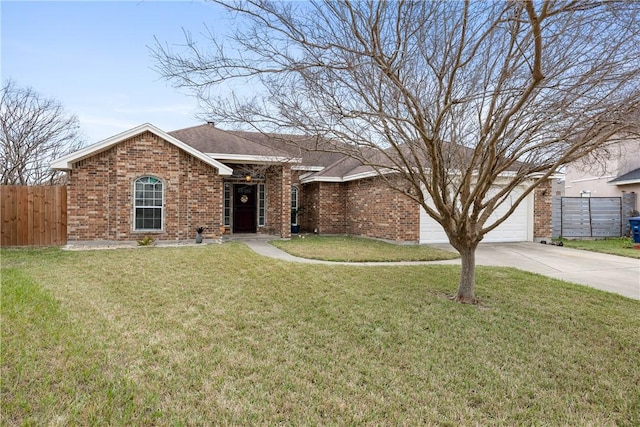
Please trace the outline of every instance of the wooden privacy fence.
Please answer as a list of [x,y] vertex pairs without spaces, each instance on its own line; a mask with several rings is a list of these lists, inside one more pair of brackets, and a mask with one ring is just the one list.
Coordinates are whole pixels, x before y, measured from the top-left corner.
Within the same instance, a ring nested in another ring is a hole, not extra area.
[[39,246],[62,245],[67,244],[67,194],[65,186],[10,186],[0,185],[0,212],[1,216],[0,233],[0,246],[4,247],[13,246]]

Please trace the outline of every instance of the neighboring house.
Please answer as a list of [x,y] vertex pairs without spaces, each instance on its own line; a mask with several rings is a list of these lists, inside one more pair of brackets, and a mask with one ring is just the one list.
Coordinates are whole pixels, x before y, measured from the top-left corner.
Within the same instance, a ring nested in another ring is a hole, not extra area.
[[[284,138],[273,138],[259,133],[223,131],[207,124],[167,133],[150,124],[144,124],[80,150],[54,162],[51,167],[68,172],[68,241],[105,240],[132,240],[151,235],[160,240],[189,240],[195,237],[195,227],[205,227],[205,238],[220,239],[222,234],[266,233],[288,238],[292,229],[323,234],[349,234],[405,243],[431,243],[448,241],[442,229],[416,202],[384,185],[374,171],[341,154],[306,150],[299,147],[318,148],[316,139],[293,135]],[[502,225],[487,235],[484,241],[530,241],[551,236],[551,180],[548,185],[539,186]]]
[[565,196],[570,197],[621,197],[623,193],[640,193],[640,139],[631,139],[613,144],[608,147],[608,153],[598,156],[592,156],[568,165],[566,169],[565,188]]

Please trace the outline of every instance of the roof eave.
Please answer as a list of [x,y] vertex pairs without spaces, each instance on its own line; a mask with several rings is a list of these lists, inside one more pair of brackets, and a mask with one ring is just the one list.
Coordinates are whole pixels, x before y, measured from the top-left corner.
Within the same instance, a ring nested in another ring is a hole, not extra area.
[[297,166],[292,166],[292,170],[302,171],[317,172],[321,171],[326,168],[322,166],[311,166],[299,165]]
[[[342,180],[345,182],[353,181],[363,179],[375,177],[382,175],[380,174],[385,174],[384,170],[379,172],[375,171],[367,171],[369,172],[364,172],[356,174],[344,176]],[[390,172],[385,172],[388,173],[392,173]]]
[[247,155],[236,154],[220,153],[204,153],[208,156],[214,159],[231,163],[258,163],[262,164],[279,163],[302,163],[302,158],[295,158],[279,156],[269,156]]
[[343,177],[337,176],[311,176],[307,178],[302,179],[300,183],[324,182],[337,183],[341,183],[379,176],[379,173],[375,171],[367,171],[369,172],[358,173],[360,174],[348,175]]
[[[559,172],[555,172],[548,177],[548,179],[562,179],[566,177],[566,174]],[[541,172],[537,172],[539,173],[534,173],[529,175],[529,178],[538,178],[544,176],[545,174]],[[510,176],[512,175],[508,175],[506,176]]]
[[[348,182],[357,180],[377,177],[383,174],[388,174],[398,172],[392,169],[385,169],[387,170],[375,171],[369,171],[356,174],[346,175],[342,177],[332,176],[311,176],[305,179],[301,180],[301,183],[322,182]],[[499,174],[499,177],[505,178],[506,177],[512,177],[516,176],[516,173],[511,171],[506,171]],[[565,176],[561,174],[554,174],[549,177],[549,179],[562,178]],[[529,178],[534,179],[537,174],[533,174]],[[541,176],[544,174],[539,174],[536,176]]]
[[303,184],[318,182],[324,182],[339,183],[344,182],[342,178],[343,177],[317,177],[313,175],[303,179],[302,178],[300,182]]
[[623,185],[640,184],[640,179],[629,179],[631,180],[613,181],[613,180],[608,182],[609,186],[610,185],[620,186]]

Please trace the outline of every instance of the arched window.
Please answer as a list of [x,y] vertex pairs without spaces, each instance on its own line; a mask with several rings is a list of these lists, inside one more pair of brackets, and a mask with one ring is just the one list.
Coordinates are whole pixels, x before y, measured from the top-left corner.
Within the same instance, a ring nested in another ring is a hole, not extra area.
[[291,225],[298,225],[298,209],[299,211],[298,187],[296,186],[292,186],[291,189]]
[[139,231],[161,231],[163,223],[163,184],[160,179],[150,176],[145,176],[135,180],[134,215],[134,230]]

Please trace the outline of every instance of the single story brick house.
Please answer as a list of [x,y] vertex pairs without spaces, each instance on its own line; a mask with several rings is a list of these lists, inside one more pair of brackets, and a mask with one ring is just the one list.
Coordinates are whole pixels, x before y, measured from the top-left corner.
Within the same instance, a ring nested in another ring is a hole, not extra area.
[[[384,185],[374,171],[341,154],[304,150],[305,136],[287,136],[288,140],[297,139],[296,144],[288,144],[259,133],[224,131],[209,123],[167,133],[150,124],[144,124],[84,148],[52,163],[52,168],[68,172],[67,216],[68,241],[126,241],[151,236],[158,240],[193,240],[197,227],[204,227],[204,238],[219,240],[223,234],[264,233],[286,238],[294,231],[364,236],[402,243],[427,243],[448,242],[444,231],[414,201]],[[549,237],[551,233],[551,180],[548,186],[539,186],[502,225],[487,235],[484,241],[531,241]]]

